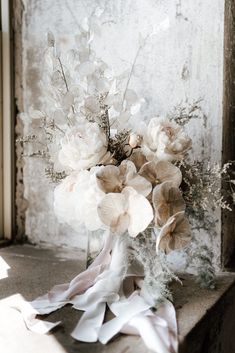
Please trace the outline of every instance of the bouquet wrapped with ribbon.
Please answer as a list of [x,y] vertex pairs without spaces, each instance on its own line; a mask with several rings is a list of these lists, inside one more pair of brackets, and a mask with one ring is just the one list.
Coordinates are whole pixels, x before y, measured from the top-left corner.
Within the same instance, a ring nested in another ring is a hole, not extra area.
[[[75,339],[87,342],[101,341],[104,345],[119,332],[140,335],[149,348],[157,353],[177,352],[177,328],[175,312],[168,284],[172,279],[178,279],[169,268],[166,255],[173,251],[184,248],[190,243],[191,233],[186,206],[192,195],[192,188],[184,194],[184,187],[189,187],[189,179],[196,178],[184,168],[192,145],[191,138],[185,133],[184,124],[188,117],[185,113],[178,118],[155,116],[146,122],[135,119],[145,99],[138,97],[135,91],[129,88],[131,73],[115,76],[106,63],[96,56],[90,45],[92,41],[92,30],[84,29],[76,38],[76,48],[66,53],[60,53],[52,34],[48,33],[48,46],[45,52],[45,76],[43,82],[44,97],[43,102],[44,110],[32,110],[27,114],[22,114],[22,120],[29,118],[41,121],[41,136],[44,140],[45,148],[34,151],[31,155],[45,158],[49,164],[45,172],[57,183],[54,192],[54,211],[59,220],[73,226],[85,227],[91,233],[101,232],[101,248],[86,270],[78,275],[68,283],[57,285],[46,294],[32,302],[30,308],[24,303],[20,307],[28,328],[36,332],[45,333],[56,325],[43,321],[44,327],[36,317],[37,314],[47,314],[69,303],[75,308],[84,312],[72,334]],[[38,135],[28,135],[19,141],[38,143]],[[105,322],[105,312],[108,308],[112,313],[114,318]],[[187,176],[182,189],[182,172]]]

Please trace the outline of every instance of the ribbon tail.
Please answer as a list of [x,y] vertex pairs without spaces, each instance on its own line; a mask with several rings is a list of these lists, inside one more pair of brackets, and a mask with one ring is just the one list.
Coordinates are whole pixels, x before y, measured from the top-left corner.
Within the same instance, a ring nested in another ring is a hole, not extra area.
[[118,302],[110,304],[109,306],[111,310],[116,316],[115,318],[104,324],[101,328],[99,332],[99,341],[104,344],[105,344],[114,336],[121,331],[124,326],[129,322],[131,318],[135,316],[139,313],[147,310],[151,307],[135,292],[131,297],[123,299]]
[[178,350],[178,331],[177,326],[176,313],[174,305],[168,300],[165,300],[165,301],[159,309],[157,313],[159,317],[166,321],[168,328],[169,337],[170,345],[170,352],[172,353],[176,353]]
[[106,308],[106,303],[102,302],[91,306],[90,309],[85,312],[82,316],[77,325],[71,334],[72,337],[77,340],[85,342],[96,342],[98,339],[98,333],[99,329],[103,322]]
[[58,321],[54,323],[38,319],[35,317],[41,313],[33,307],[30,302],[29,302],[22,300],[17,300],[12,302],[9,306],[16,309],[16,310],[20,311],[26,326],[29,330],[36,333],[43,334],[47,333],[55,327],[59,325],[62,321]]
[[148,348],[157,353],[177,353],[177,337],[175,311],[173,305],[167,301],[161,308],[159,315],[158,316],[158,311],[155,315],[150,309],[150,305],[146,303],[144,299],[135,291],[129,298],[125,298],[117,302],[110,304],[109,306],[111,310],[116,316],[116,317],[103,325],[100,329],[98,338],[101,343],[105,344],[119,332],[130,334],[140,335]]
[[150,317],[143,314],[139,314],[133,318],[127,324],[135,328],[136,328],[144,342],[147,347],[154,352],[159,353],[169,353],[171,352],[167,344],[166,344],[168,332],[167,329],[163,330],[166,336],[166,340],[162,338],[161,329],[159,331],[159,327],[156,327],[153,323]]
[[48,294],[50,301],[62,301],[67,300],[71,298],[75,295],[80,294],[85,291],[94,284],[97,277],[104,271],[111,260],[110,252],[112,248],[112,241],[113,237],[110,232],[106,232],[104,236],[105,240],[104,245],[101,251],[92,264],[84,271],[75,277],[70,283],[57,285],[50,290]]

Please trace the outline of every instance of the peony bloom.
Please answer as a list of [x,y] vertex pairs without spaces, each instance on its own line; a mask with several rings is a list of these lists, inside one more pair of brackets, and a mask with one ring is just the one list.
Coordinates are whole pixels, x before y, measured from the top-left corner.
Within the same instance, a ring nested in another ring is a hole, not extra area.
[[81,225],[81,219],[78,219],[76,213],[75,206],[77,202],[77,195],[75,191],[75,187],[79,179],[77,171],[63,179],[59,185],[57,185],[54,191],[54,211],[56,215],[60,222],[68,224],[75,227]]
[[177,213],[185,210],[185,203],[182,195],[179,189],[173,185],[169,182],[165,182],[156,186],[153,191],[152,198],[153,205],[155,212],[155,226],[163,226],[168,220],[172,216]]
[[71,175],[67,177],[55,188],[54,195],[54,207],[55,213],[60,221],[70,224],[71,226],[84,224],[88,230],[93,231],[104,227],[97,213],[97,207],[99,203],[105,195],[98,187],[96,181],[96,173],[100,167],[93,167],[90,171],[84,170],[72,173]]
[[106,136],[104,132],[99,128],[98,124],[89,122],[86,120],[82,120],[80,126],[75,127],[69,131],[61,141],[61,149],[58,157],[61,164],[65,167],[70,168],[77,171],[90,168],[100,163],[105,156],[107,152],[107,145]]
[[151,206],[148,200],[142,195],[136,192],[136,190],[131,187],[125,187],[121,193],[112,193],[106,194],[100,203],[98,207],[98,213],[101,220],[106,226],[110,227],[111,231],[121,234],[125,233],[127,230],[131,237],[136,237],[140,232],[144,231],[153,219],[153,211]]
[[160,161],[156,162],[154,161],[150,161],[152,162],[145,163],[140,169],[139,174],[144,177],[152,183],[153,187],[157,185],[167,181],[172,183],[173,186],[179,187],[182,181],[182,174],[179,168],[175,166],[171,163],[166,161]]
[[160,233],[157,238],[156,247],[157,253],[160,249],[168,253],[173,250],[180,249],[187,245],[191,238],[191,234],[189,222],[185,216],[184,212],[178,212],[173,216],[169,218],[167,222],[162,228]]
[[152,190],[152,186],[150,182],[143,177],[137,174],[136,168],[133,162],[126,160],[124,160],[119,167],[112,165],[105,166],[100,168],[96,175],[97,179],[97,183],[101,190],[106,193],[119,193],[127,186],[133,187],[136,191],[144,196],[148,196]]
[[104,227],[98,215],[97,209],[98,205],[105,195],[100,189],[97,184],[96,175],[100,168],[101,167],[95,167],[88,171],[81,171],[83,172],[78,184],[76,186],[76,192],[78,196],[78,202],[76,206],[77,217],[81,217],[82,221],[88,230],[93,231],[100,229]]
[[170,161],[181,160],[184,156],[187,151],[191,148],[191,139],[186,135],[181,127],[176,123],[167,119],[159,118],[154,118],[150,120],[150,121],[143,139],[142,150],[146,157],[149,161],[156,160],[165,160]]

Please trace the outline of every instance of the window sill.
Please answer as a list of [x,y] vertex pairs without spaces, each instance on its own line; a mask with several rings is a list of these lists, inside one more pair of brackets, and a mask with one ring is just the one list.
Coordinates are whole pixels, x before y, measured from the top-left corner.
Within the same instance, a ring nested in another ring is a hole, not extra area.
[[[27,330],[19,313],[15,310],[2,305],[11,296],[20,293],[29,301],[44,293],[55,284],[67,282],[83,269],[84,259],[84,254],[62,249],[39,249],[28,245],[0,248],[0,256],[10,267],[7,273],[8,277],[0,279],[0,321],[1,333],[0,350],[6,353],[40,353],[44,352],[63,353],[78,352],[95,353],[147,353],[148,351],[139,337],[120,335],[106,346],[99,343],[89,344],[74,341],[69,334],[77,323],[80,313],[68,306],[50,315],[50,320],[55,321],[63,319],[63,327],[59,327],[53,334],[41,336]],[[179,353],[218,353],[235,352],[235,344],[233,340],[235,325],[235,274],[225,273],[218,276],[218,282],[217,289],[212,291],[200,288],[192,276],[182,276],[183,287],[178,282],[173,285],[174,302],[176,307],[180,342]],[[80,256],[81,261],[77,260]]]

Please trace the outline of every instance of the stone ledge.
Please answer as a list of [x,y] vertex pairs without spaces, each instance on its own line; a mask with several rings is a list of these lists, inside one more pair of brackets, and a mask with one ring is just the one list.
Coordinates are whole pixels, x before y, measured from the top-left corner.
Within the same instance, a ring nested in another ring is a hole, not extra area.
[[[8,298],[19,293],[27,300],[31,300],[47,291],[55,284],[69,281],[79,272],[84,269],[84,254],[64,249],[39,249],[32,246],[25,245],[23,246],[11,246],[0,250],[0,259],[9,265],[8,277],[0,279],[0,351],[6,353],[42,353],[46,352],[61,353],[71,353],[76,352],[85,353],[147,353],[148,351],[139,337],[120,335],[105,346],[99,343],[89,344],[74,341],[69,334],[76,324],[81,314],[68,306],[50,315],[49,320],[54,321],[63,320],[63,325],[57,329],[51,334],[42,336],[31,332],[26,329],[21,317],[17,311],[3,305]],[[212,291],[200,288],[192,276],[181,276],[183,285],[176,283],[172,286],[178,321],[180,344],[180,353],[228,353],[235,352],[235,344],[233,340],[233,334],[235,327],[235,274],[228,273],[218,276],[217,290]],[[80,260],[76,258],[80,255]]]

